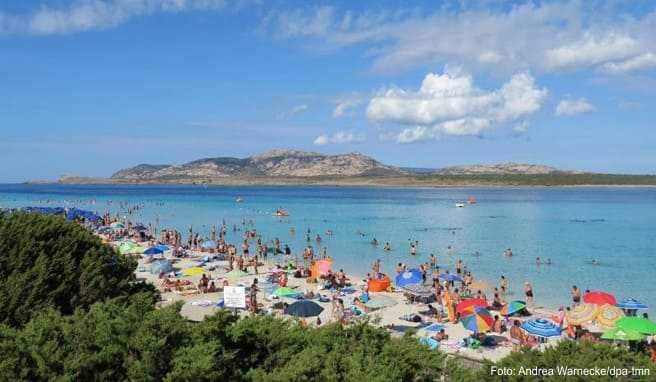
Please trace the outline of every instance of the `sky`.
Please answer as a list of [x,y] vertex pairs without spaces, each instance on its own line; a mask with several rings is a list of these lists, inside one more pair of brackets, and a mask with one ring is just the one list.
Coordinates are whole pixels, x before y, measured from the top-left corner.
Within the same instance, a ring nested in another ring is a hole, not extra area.
[[656,1],[330,1],[168,0],[4,0],[0,6],[0,183],[55,178],[63,175],[108,176],[118,169],[142,163],[175,164],[206,157],[229,156],[244,157],[275,148],[291,148],[333,154],[357,151],[397,166],[437,168],[451,165],[513,161],[546,164],[565,169],[615,173],[656,173]]

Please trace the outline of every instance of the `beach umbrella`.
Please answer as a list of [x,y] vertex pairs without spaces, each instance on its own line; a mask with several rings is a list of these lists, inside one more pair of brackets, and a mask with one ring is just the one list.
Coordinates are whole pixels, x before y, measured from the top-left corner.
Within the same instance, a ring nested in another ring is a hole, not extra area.
[[588,304],[580,304],[573,307],[567,314],[567,319],[570,325],[580,325],[587,322],[592,321],[597,316],[598,312],[598,308],[596,305]]
[[310,317],[317,316],[325,309],[313,301],[307,300],[300,300],[289,305],[284,309],[284,313],[290,315],[298,317]]
[[132,229],[136,231],[147,231],[147,227],[146,227],[141,224],[138,224],[132,227]]
[[616,304],[616,306],[622,309],[632,310],[643,309],[648,309],[648,306],[645,304],[640,302],[635,299],[631,298],[627,298]]
[[207,240],[201,244],[202,248],[207,249],[216,248],[217,246],[217,245],[216,241],[211,240]]
[[145,248],[138,246],[132,248],[132,252],[130,253],[139,254],[143,254],[145,252]]
[[124,224],[123,224],[119,222],[115,222],[110,224],[110,227],[116,229],[120,229],[125,228]]
[[526,307],[526,303],[524,301],[520,301],[516,300],[518,301],[513,301],[505,304],[500,310],[500,314],[505,316],[509,316],[520,311]]
[[143,253],[147,255],[152,255],[163,254],[163,251],[160,249],[156,247],[151,247],[147,249],[143,252]]
[[596,319],[599,323],[607,327],[611,327],[615,326],[616,322],[625,316],[621,309],[609,304],[605,304],[599,307],[598,312]]
[[398,287],[403,287],[410,284],[418,284],[423,282],[423,275],[421,271],[417,269],[411,269],[396,276],[395,282]]
[[539,319],[531,319],[523,322],[521,326],[527,333],[537,336],[542,337],[552,337],[561,335],[561,331],[560,327],[553,322],[547,319],[537,318]]
[[645,336],[639,332],[630,329],[612,328],[602,334],[601,339],[611,340],[630,341],[635,341],[642,340]]
[[459,303],[456,307],[456,311],[462,314],[466,312],[466,311],[470,311],[473,307],[480,307],[485,308],[489,305],[485,299],[469,298],[471,299],[466,299]]
[[122,254],[126,254],[135,253],[134,251],[137,246],[128,242],[124,242],[126,243],[122,243],[118,248],[119,252]]
[[439,275],[439,278],[450,282],[452,281],[455,282],[462,282],[463,280],[461,277],[455,274],[445,274],[447,273]]
[[202,274],[207,272],[208,271],[203,268],[197,267],[193,267],[182,270],[182,274],[185,276],[190,276]]
[[643,334],[650,335],[656,334],[656,323],[648,319],[640,317],[624,317],[616,322],[616,327],[626,330],[633,330]]
[[295,290],[288,287],[282,287],[275,289],[272,294],[273,296],[282,297],[292,297],[297,298],[300,294],[296,291]]
[[616,298],[612,295],[608,293],[600,291],[594,291],[586,293],[583,297],[583,301],[588,304],[602,305],[606,304],[613,305],[617,304]]
[[461,322],[464,327],[469,330],[475,332],[485,332],[490,331],[494,323],[494,320],[490,313],[487,309],[475,306],[469,310],[467,315],[461,317]]
[[365,305],[368,308],[373,309],[377,309],[384,308],[396,305],[397,301],[393,298],[385,295],[372,295],[369,300]]
[[163,251],[164,252],[170,250],[170,247],[167,245],[163,244],[159,244],[154,247],[157,248]]
[[407,285],[406,285],[402,288],[405,292],[418,297],[428,297],[434,294],[430,287],[417,284],[409,284]]

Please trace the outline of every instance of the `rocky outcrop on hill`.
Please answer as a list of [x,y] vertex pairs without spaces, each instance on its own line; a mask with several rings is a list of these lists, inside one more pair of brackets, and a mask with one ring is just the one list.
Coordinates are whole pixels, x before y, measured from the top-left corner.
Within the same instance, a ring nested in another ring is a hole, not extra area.
[[272,150],[264,153],[246,158],[221,157],[200,159],[180,165],[151,165],[143,164],[116,172],[111,178],[116,179],[150,181],[160,179],[177,179],[240,177],[259,176],[282,177],[353,176],[371,176],[404,175],[404,171],[396,167],[384,165],[372,158],[359,153],[353,153],[338,155],[326,155],[314,152],[308,152],[296,150]]
[[514,163],[511,162],[507,163],[503,163],[484,165],[476,165],[454,166],[441,169],[437,171],[438,174],[445,175],[465,175],[492,174],[496,175],[513,174],[523,174],[532,175],[549,174],[559,172],[565,172],[556,168],[543,165],[530,164]]

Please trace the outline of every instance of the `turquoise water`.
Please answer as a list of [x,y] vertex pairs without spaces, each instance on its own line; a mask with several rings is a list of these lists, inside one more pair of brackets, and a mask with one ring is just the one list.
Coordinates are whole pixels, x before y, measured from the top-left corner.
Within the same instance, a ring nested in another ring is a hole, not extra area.
[[[359,275],[367,274],[374,260],[381,259],[385,270],[392,273],[395,263],[402,262],[412,265],[427,260],[430,253],[436,253],[440,266],[451,268],[460,257],[476,277],[496,284],[501,274],[509,278],[511,290],[518,297],[522,296],[522,283],[529,279],[533,284],[538,304],[553,308],[569,302],[569,290],[574,283],[582,289],[599,289],[613,293],[619,298],[634,297],[656,309],[656,284],[653,279],[656,265],[656,188],[396,188],[298,187],[116,186],[0,185],[0,207],[41,206],[75,206],[101,212],[119,210],[118,202],[143,203],[145,207],[135,215],[137,220],[163,227],[175,227],[186,235],[189,224],[202,233],[209,234],[211,226],[225,219],[230,226],[252,219],[264,239],[279,238],[296,252],[305,247],[305,229],[312,228],[312,239],[318,231],[324,239],[319,247],[325,246],[340,268]],[[280,205],[290,211],[291,216],[281,221],[270,214]],[[419,254],[415,258],[409,254],[408,239],[419,241]],[[470,196],[476,197],[478,204],[455,208],[455,202],[465,200]],[[536,265],[536,257],[551,259],[553,265]],[[391,243],[394,251],[387,253],[381,249],[385,240]],[[229,231],[228,241],[236,242],[242,234]],[[509,258],[502,256],[503,249],[511,247],[515,256]],[[377,249],[369,243],[374,236],[382,243]],[[601,266],[590,265],[592,258],[601,261]],[[332,238],[324,234],[329,228],[335,233]],[[237,196],[244,198],[244,203],[234,203]],[[291,236],[289,228],[296,227],[296,234]]]

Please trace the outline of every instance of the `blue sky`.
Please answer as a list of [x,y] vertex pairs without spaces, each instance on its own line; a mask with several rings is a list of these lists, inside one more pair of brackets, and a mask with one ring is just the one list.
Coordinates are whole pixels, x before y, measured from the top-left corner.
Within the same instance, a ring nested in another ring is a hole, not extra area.
[[246,156],[274,148],[294,148],[331,153],[359,151],[393,165],[427,167],[507,161],[542,163],[564,168],[607,172],[656,173],[656,37],[656,4],[649,1],[422,2],[383,1],[341,2],[178,0],[60,0],[56,1],[5,1],[0,4],[0,161],[0,183],[55,178],[63,174],[107,176],[117,169],[141,163],[178,163],[211,156]]

